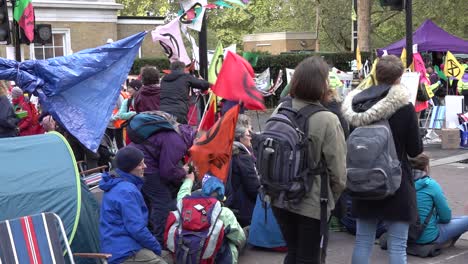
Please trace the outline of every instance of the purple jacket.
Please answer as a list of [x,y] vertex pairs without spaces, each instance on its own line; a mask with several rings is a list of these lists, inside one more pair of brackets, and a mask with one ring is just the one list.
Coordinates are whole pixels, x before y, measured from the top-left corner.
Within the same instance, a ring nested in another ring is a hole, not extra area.
[[190,147],[192,146],[195,134],[189,125],[179,125],[180,134],[174,131],[162,131],[148,138],[149,144],[139,144],[131,143],[131,145],[143,151],[145,158],[145,162],[147,166],[145,170],[145,174],[156,174],[160,176],[161,181],[168,183],[172,183],[177,184],[183,181],[186,174],[182,166],[184,157]]

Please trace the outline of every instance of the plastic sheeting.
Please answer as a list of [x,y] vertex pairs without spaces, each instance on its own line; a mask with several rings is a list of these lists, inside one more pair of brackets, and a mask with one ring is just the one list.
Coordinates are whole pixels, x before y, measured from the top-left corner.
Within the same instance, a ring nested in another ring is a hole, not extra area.
[[141,32],[134,35],[112,43],[95,48],[84,50],[68,56],[58,57],[45,60],[30,60],[22,62],[0,58],[0,79],[9,80],[14,80],[18,86],[26,92],[34,94],[39,98],[40,102],[65,129],[78,139],[81,143],[92,151],[96,151],[98,147],[113,110],[122,85],[126,79],[138,51],[147,32]]

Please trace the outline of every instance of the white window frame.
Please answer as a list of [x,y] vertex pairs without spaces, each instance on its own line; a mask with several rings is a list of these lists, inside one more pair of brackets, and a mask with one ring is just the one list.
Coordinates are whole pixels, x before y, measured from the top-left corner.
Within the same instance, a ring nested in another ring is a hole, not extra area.
[[[73,53],[71,47],[71,36],[70,29],[68,28],[52,28],[52,34],[64,34],[64,41],[63,45],[64,51],[64,56],[70,55]],[[31,43],[30,46],[30,58],[35,59],[36,59],[35,54],[35,47],[34,43]]]

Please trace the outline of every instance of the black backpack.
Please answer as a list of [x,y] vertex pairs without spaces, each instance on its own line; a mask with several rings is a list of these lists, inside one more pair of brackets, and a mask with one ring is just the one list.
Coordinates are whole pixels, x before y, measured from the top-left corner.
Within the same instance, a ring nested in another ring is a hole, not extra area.
[[[287,100],[281,104],[276,114],[274,114],[267,120],[264,131],[259,135],[259,139],[256,143],[257,168],[259,173],[262,186],[262,191],[265,197],[276,201],[281,207],[286,208],[291,207],[301,202],[312,186],[312,179],[311,175],[326,175],[326,169],[321,158],[318,168],[310,168],[308,162],[308,155],[309,141],[307,136],[308,130],[307,126],[309,117],[314,114],[321,111],[329,111],[321,105],[309,105],[299,110],[292,109],[292,100]],[[324,195],[327,195],[326,187],[328,183],[321,182],[324,187]],[[328,178],[323,176],[324,180],[328,180]]]

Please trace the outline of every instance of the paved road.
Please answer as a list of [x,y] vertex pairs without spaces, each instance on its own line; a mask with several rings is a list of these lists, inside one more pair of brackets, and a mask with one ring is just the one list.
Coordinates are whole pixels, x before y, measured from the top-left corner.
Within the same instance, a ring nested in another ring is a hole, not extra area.
[[[468,210],[465,209],[468,199],[468,164],[464,163],[458,163],[458,160],[447,160],[447,158],[456,156],[460,159],[468,159],[468,150],[444,150],[440,149],[440,145],[434,145],[425,147],[425,151],[429,153],[434,163],[441,164],[431,169],[431,176],[439,182],[443,189],[452,210],[453,215],[468,215]],[[468,234],[465,234],[454,247],[446,250],[439,256],[435,258],[428,258],[408,257],[408,264],[468,264]],[[330,241],[328,251],[327,263],[332,264],[349,264],[352,253],[354,242],[354,236],[341,232],[331,232]],[[281,264],[285,254],[259,250],[253,248],[249,248],[244,251],[239,260],[240,264]],[[252,117],[253,126],[256,131],[260,130],[271,112],[264,113],[259,113],[258,118],[256,112],[251,112],[247,114]],[[378,264],[388,263],[386,252],[382,250],[376,245],[374,249],[371,263]],[[449,162],[437,162],[445,160]]]

